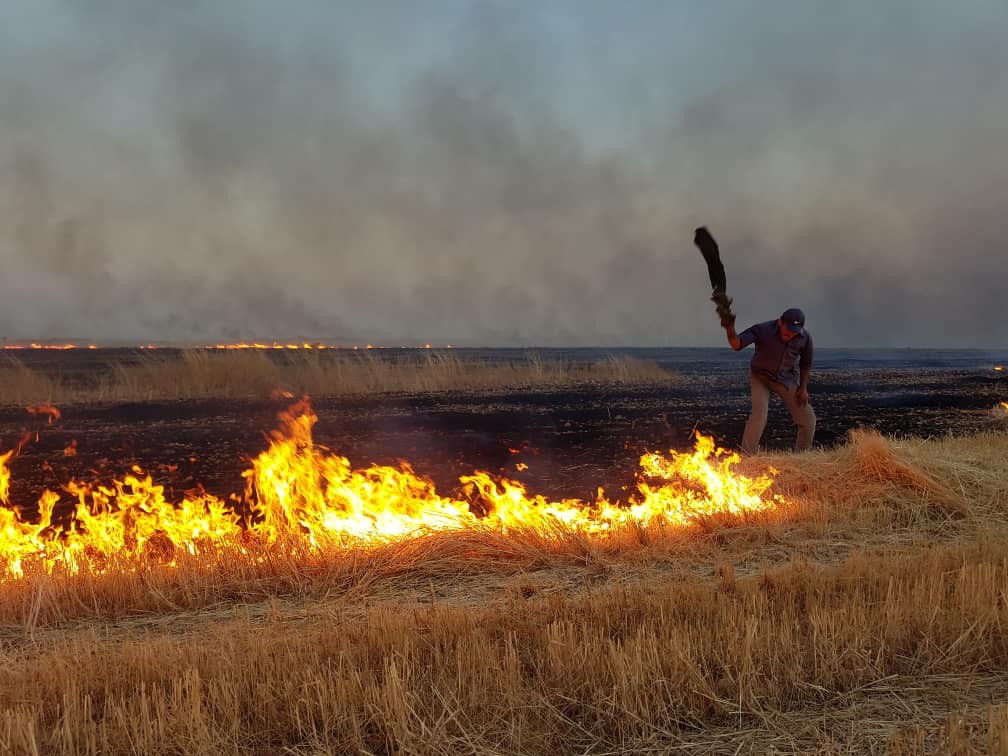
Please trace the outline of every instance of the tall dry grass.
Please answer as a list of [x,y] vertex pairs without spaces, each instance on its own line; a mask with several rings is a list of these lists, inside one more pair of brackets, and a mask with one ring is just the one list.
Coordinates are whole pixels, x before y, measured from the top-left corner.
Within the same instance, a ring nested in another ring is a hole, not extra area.
[[1004,753],[1008,734],[1008,435],[994,433],[975,438],[909,442],[856,433],[847,446],[830,452],[749,460],[748,465],[779,467],[778,487],[797,503],[775,514],[703,521],[691,529],[632,528],[597,539],[568,532],[442,533],[376,548],[222,554],[208,561],[181,558],[179,566],[98,576],[33,575],[0,587],[0,753],[57,753],[560,753],[777,752]]
[[317,397],[393,393],[558,388],[573,386],[676,382],[679,376],[653,362],[615,355],[588,364],[546,358],[530,351],[521,359],[497,362],[433,351],[416,358],[397,358],[367,353],[300,352],[271,355],[259,350],[216,351],[204,349],[190,349],[169,355],[149,351],[134,363],[117,363],[89,382],[61,377],[51,377],[30,368],[7,354],[0,368],[0,404],[23,405],[50,402],[63,405],[88,402],[210,398],[265,398],[285,392],[295,396],[307,394]]
[[53,402],[53,397],[63,397],[65,401],[78,401],[81,394],[80,390],[69,383],[48,376],[30,368],[12,356],[0,353],[0,404],[23,406]]

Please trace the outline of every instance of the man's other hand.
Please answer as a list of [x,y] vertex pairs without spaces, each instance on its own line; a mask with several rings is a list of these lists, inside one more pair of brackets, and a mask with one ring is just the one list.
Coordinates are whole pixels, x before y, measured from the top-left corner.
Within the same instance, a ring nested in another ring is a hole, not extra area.
[[809,401],[809,393],[806,387],[799,386],[796,391],[796,399],[800,407],[801,406],[805,406]]

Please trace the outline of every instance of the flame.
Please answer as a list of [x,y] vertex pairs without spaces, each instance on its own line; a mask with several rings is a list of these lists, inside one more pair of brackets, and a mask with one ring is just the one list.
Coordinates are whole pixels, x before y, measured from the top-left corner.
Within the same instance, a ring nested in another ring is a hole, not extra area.
[[[24,445],[30,440],[30,435],[26,431],[22,435],[17,445],[12,449],[0,455],[0,503],[6,506],[9,502],[9,498],[10,482],[11,476],[8,464],[13,457],[19,454]],[[3,551],[3,539],[5,536],[5,529],[0,526],[0,559],[2,559]],[[3,514],[4,510],[0,509],[0,524],[3,524]],[[3,572],[2,567],[0,569],[0,576]]]
[[[636,493],[625,503],[609,501],[600,488],[596,500],[563,499],[556,501],[528,492],[521,483],[479,472],[460,477],[461,489],[454,497],[439,495],[431,481],[415,473],[409,464],[354,469],[348,459],[314,443],[311,431],[317,419],[306,399],[280,415],[280,427],[272,433],[270,443],[245,472],[245,493],[225,500],[200,490],[174,502],[165,497],[164,488],[139,468],[110,484],[71,481],[62,488],[74,500],[73,512],[67,522],[53,522],[53,511],[61,495],[46,489],[39,500],[37,519],[26,522],[14,509],[0,508],[0,579],[19,577],[30,563],[48,571],[131,569],[155,559],[169,565],[176,551],[198,554],[255,542],[266,546],[291,537],[311,548],[382,542],[438,530],[458,530],[476,526],[508,530],[530,528],[551,532],[564,527],[588,534],[603,534],[621,526],[657,522],[680,526],[712,514],[759,512],[779,506],[784,500],[767,494],[773,480],[768,475],[753,479],[732,471],[739,457],[716,447],[712,439],[698,434],[692,453],[644,454]],[[0,457],[0,500],[7,504],[10,480],[7,464],[16,449]]]
[[1000,407],[1007,412],[1008,412],[1008,401],[1004,401],[1000,402]]
[[25,344],[4,344],[1,349],[8,350],[49,350],[64,351],[82,348],[93,349],[98,349],[97,345],[93,344],[88,344],[84,346],[72,343],[54,344],[46,344],[34,342]]
[[[15,454],[17,450],[12,449],[0,456],[0,502],[7,506],[9,500],[10,478],[10,471],[8,465],[9,461]],[[0,514],[1,519],[3,514]]]
[[[379,346],[370,344],[350,346],[317,342],[276,342],[254,341],[252,342],[214,343],[138,344],[131,347],[127,345],[103,346],[94,343],[82,344],[69,343],[55,344],[45,344],[37,342],[4,344],[0,345],[0,349],[8,351],[33,350],[47,350],[64,351],[80,349],[96,350],[103,348],[133,348],[141,350],[155,350],[172,347],[211,350],[296,350],[386,349],[391,347]],[[446,344],[442,347],[438,347],[432,343],[425,343],[414,347],[400,345],[399,349],[432,349],[437,348],[454,349],[453,344]]]
[[[27,349],[36,350],[52,350],[63,351],[81,348],[79,345],[71,343],[61,344],[45,344],[34,342],[26,344],[4,344],[2,348],[5,350],[23,350]],[[88,344],[86,348],[96,348],[96,346]]]
[[257,342],[240,342],[238,343],[221,343],[206,346],[203,348],[222,350],[245,350],[249,349],[264,350],[319,350],[335,348],[321,343],[311,343],[305,342],[301,343]]
[[48,416],[48,424],[50,424],[61,419],[61,413],[58,408],[50,404],[44,404],[40,405],[26,407],[26,411],[30,414],[43,414]]
[[1005,366],[998,365],[993,368],[995,371],[1002,372],[1005,370]]

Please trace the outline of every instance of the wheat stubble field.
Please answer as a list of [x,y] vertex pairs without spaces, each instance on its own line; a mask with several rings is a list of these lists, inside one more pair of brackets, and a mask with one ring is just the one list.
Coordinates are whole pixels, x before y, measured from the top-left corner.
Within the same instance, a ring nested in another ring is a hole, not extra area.
[[[17,574],[7,565],[0,592],[0,753],[769,753],[1004,753],[1008,748],[1008,417],[998,401],[1008,397],[1003,374],[979,368],[901,370],[855,367],[824,372],[816,398],[825,446],[800,457],[780,451],[790,430],[778,411],[768,431],[771,452],[730,466],[733,479],[773,475],[774,506],[697,515],[684,522],[629,519],[595,532],[544,519],[494,522],[485,499],[462,490],[458,477],[479,469],[523,483],[529,493],[588,501],[597,485],[624,502],[641,453],[649,449],[689,449],[693,425],[729,446],[746,415],[737,367],[668,369],[616,358],[594,366],[512,365],[507,378],[486,378],[472,364],[455,371],[471,383],[452,387],[442,365],[400,367],[402,385],[315,392],[314,446],[296,448],[316,462],[337,450],[359,467],[404,459],[440,493],[487,516],[456,526],[377,541],[304,537],[308,516],[264,536],[227,536],[205,548],[179,549],[158,533],[136,546],[144,511],[130,510],[122,553],[83,554],[77,571],[25,561]],[[190,367],[144,397],[128,394],[125,380],[87,383],[71,370],[18,363],[9,369],[52,381],[45,396],[18,395],[0,415],[4,450],[22,444],[10,461],[10,504],[30,523],[43,487],[59,493],[53,518],[69,518],[75,502],[67,480],[112,480],[141,467],[172,501],[240,492],[290,394],[311,389],[284,373],[247,389],[235,377],[205,386],[218,366]],[[60,417],[25,411],[22,405],[60,407]],[[255,371],[245,362],[224,369],[245,379]],[[300,481],[289,494],[309,502],[314,494]]]

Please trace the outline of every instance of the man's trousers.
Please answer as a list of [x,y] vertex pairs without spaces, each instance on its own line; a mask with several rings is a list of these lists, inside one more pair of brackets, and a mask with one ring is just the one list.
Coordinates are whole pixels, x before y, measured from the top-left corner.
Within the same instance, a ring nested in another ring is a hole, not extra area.
[[779,396],[787,408],[797,427],[797,435],[794,449],[798,452],[805,451],[811,448],[816,426],[816,417],[810,402],[800,406],[796,397],[797,388],[790,388],[752,372],[751,376],[752,410],[745,426],[742,443],[742,451],[747,454],[754,454],[758,451],[759,443],[767,422],[769,399],[771,392]]

